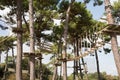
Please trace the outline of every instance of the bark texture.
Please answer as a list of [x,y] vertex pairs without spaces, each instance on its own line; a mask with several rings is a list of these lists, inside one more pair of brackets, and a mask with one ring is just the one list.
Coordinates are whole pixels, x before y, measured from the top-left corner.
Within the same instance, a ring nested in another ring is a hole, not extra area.
[[[120,79],[120,57],[119,53],[117,40],[117,36],[115,32],[114,32],[110,34],[111,38],[111,44],[114,57],[115,62],[117,69],[119,77]],[[114,20],[112,16],[112,12],[111,7],[110,0],[104,0],[106,13],[107,13],[107,18],[108,24],[114,24]],[[113,27],[114,27],[114,26],[113,25]]]
[[[22,71],[21,67],[22,55],[22,50],[23,52],[22,47],[22,34],[23,33],[19,32],[17,34],[17,53],[16,66],[16,80],[22,80]],[[22,16],[21,11],[22,13],[21,7],[22,9],[22,0],[17,0],[17,27],[18,29],[22,29],[22,17],[21,19]]]
[[30,80],[35,80],[35,52],[34,54],[35,50],[34,45],[35,45],[34,34],[33,19],[33,0],[29,0],[29,21],[30,19],[29,23],[30,35]]

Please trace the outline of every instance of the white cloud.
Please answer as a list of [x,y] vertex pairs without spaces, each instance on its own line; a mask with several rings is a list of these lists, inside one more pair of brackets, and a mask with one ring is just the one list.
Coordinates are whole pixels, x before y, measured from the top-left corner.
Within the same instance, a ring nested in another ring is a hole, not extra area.
[[10,10],[9,8],[5,8],[4,10],[0,10],[0,14],[3,16],[7,14]]
[[58,25],[59,26],[61,22],[61,20],[57,19],[53,19],[54,23],[54,25]]

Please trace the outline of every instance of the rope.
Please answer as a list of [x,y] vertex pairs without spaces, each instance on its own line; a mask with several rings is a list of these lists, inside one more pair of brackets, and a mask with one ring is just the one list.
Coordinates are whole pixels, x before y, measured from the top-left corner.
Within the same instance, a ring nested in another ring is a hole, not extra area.
[[[95,43],[98,44],[96,43],[101,44],[99,46],[95,45],[95,47],[91,48],[90,51],[83,52],[85,53],[81,55],[76,57],[70,58],[72,59],[67,59],[67,61],[79,60],[79,59],[88,55],[92,53],[100,47],[102,47],[103,43],[103,41]],[[97,32],[95,32],[97,36],[99,33],[101,35],[103,32],[104,31],[108,28],[109,28],[108,24],[106,27],[101,30]],[[102,35],[102,37],[103,37],[103,36]]]
[[[91,47],[90,51],[83,52],[85,53],[80,55],[79,56],[67,59],[65,60],[68,61],[79,60],[79,59],[88,55],[92,53],[100,47],[103,47],[101,46],[96,46],[92,48]],[[59,61],[64,61],[62,59]],[[101,43],[102,43],[102,42],[101,41]]]
[[100,47],[98,46],[99,47],[96,46],[92,48],[91,47],[90,51],[83,52],[85,53],[79,56],[68,59],[66,60],[68,61],[79,60],[79,59],[88,55],[92,53]]
[[[72,58],[66,59],[66,61],[68,61],[79,60],[79,59],[88,55],[92,53],[100,47],[102,47],[103,43],[103,41],[99,42],[94,43],[97,44],[93,47],[90,47],[90,50],[83,52],[85,53],[78,56],[76,56]],[[96,33],[95,31],[96,35],[101,34],[103,30],[107,29],[109,26],[108,26],[104,28],[98,32]],[[81,48],[82,46],[82,41],[84,37],[84,35],[82,35],[81,40]],[[86,37],[89,35],[86,34],[85,40],[86,38]],[[100,46],[97,45],[98,43],[99,45]],[[85,42],[84,45],[85,47]],[[98,37],[98,36],[97,35],[97,37]],[[88,45],[87,44],[87,46],[88,46]],[[61,60],[62,62],[62,59]]]

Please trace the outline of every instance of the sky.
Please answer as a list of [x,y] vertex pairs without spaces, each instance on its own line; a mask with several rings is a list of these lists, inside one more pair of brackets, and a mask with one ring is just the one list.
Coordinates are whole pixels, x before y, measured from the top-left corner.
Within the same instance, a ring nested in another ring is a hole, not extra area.
[[[105,56],[104,52],[100,53],[98,53],[99,57],[100,69],[101,72],[105,72],[104,71],[108,73],[108,74],[117,75],[117,72],[116,67],[114,61],[113,55],[112,52],[106,55]],[[87,7],[91,12],[93,14],[93,18],[97,20],[98,20],[102,17],[104,12],[105,12],[104,7],[104,5],[100,6],[96,6],[96,7],[93,6],[93,2],[90,2],[87,6]],[[84,58],[86,60],[84,61],[88,63],[87,64],[88,68],[87,66],[89,72],[96,72],[96,66],[95,57],[93,56],[88,56]],[[4,31],[0,30],[0,36],[4,36],[9,34],[10,32],[8,30]],[[50,57],[51,56],[45,55],[44,56],[43,63],[48,62]],[[0,13],[4,15],[10,10],[6,9],[5,11],[1,11],[0,9]],[[73,69],[72,68],[68,68],[69,72],[68,70],[68,74],[72,73],[73,71]],[[26,48],[24,44],[23,50],[26,51],[24,52],[29,51],[29,48]],[[68,66],[71,67],[73,67],[70,65],[74,62],[68,62]],[[112,47],[110,45],[106,45],[106,47]],[[0,21],[1,24],[5,24],[4,23]],[[111,2],[114,1],[116,0],[111,0]],[[103,49],[101,48],[100,48],[101,50]],[[6,56],[4,55],[3,55],[4,57]]]

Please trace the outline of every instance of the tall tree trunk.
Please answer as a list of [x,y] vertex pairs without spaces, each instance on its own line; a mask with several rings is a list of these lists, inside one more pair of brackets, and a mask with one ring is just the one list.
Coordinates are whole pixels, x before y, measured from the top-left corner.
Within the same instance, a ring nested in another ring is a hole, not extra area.
[[38,67],[39,65],[37,76],[38,74],[38,79],[40,80],[44,80],[43,79],[42,75],[43,77],[42,70],[42,58],[40,57],[38,57]]
[[[40,76],[39,80],[43,80],[43,76],[42,65],[42,58],[40,58],[40,67],[39,65]],[[42,55],[42,54],[41,53],[41,55]]]
[[[85,74],[85,80],[90,80],[88,78],[86,65],[84,61],[84,60],[83,56],[81,59],[82,63],[85,73],[84,76]],[[82,78],[83,80],[83,75]]]
[[67,80],[67,63],[66,59],[67,55],[66,51],[67,45],[67,41],[68,27],[68,23],[69,17],[70,5],[66,13],[66,20],[64,30],[64,40],[63,47],[63,51],[62,56],[63,54],[63,59],[65,59],[63,62],[63,80]]
[[[85,78],[86,78],[86,80],[88,80],[87,70],[86,70],[86,66],[85,66],[84,58],[82,56],[81,61],[82,61],[82,64],[85,71]],[[80,43],[79,40],[77,39],[78,41],[77,41],[77,45],[80,46],[80,53],[82,55],[82,39],[80,38]],[[81,74],[81,78],[83,80],[83,73],[82,73],[82,67],[80,71],[80,74]],[[79,61],[79,65],[81,65],[80,61]],[[81,67],[81,66],[80,66]]]
[[100,70],[99,65],[99,61],[98,57],[97,50],[95,50],[95,55],[97,68],[98,78],[98,80],[101,80]]
[[[82,80],[83,80],[83,76],[81,64],[81,60],[78,60],[77,63],[77,71],[78,79],[77,80],[81,79]],[[75,40],[76,46],[76,56],[79,56],[79,44],[78,37],[76,37],[76,42]],[[78,69],[80,72],[80,76],[79,78]]]
[[73,69],[73,80],[75,80],[75,61],[74,59],[73,64],[74,64]]
[[[77,60],[74,60],[75,63],[74,62],[75,80],[78,80],[78,61]],[[74,40],[74,54],[76,58],[78,56],[78,49],[76,44],[76,39]],[[80,72],[81,72],[81,71]],[[81,73],[80,73],[81,74]]]
[[1,62],[1,56],[2,52],[0,50],[0,64]]
[[7,78],[6,77],[8,70],[8,49],[6,52],[6,56],[5,65],[4,74],[2,80],[6,80]]
[[[15,59],[14,52],[14,48],[12,46],[12,55],[13,61],[12,59],[13,65],[16,65],[15,64]],[[16,69],[15,66],[14,67],[16,73]]]
[[[57,80],[58,78],[58,74],[57,73],[58,69],[57,69],[59,62],[57,61],[55,62],[54,63],[54,70],[52,80]],[[62,34],[61,36],[58,43],[57,50],[57,52],[56,56],[57,54],[56,58],[57,60],[60,56],[58,55],[60,55],[61,51],[61,46],[62,48],[61,44],[61,40]]]
[[[63,54],[63,59],[65,59],[63,62],[63,80],[67,80],[67,63],[66,59],[67,55],[66,50],[67,44],[66,37],[65,39],[67,31],[65,29],[64,38],[65,41],[63,47],[64,45],[62,56]],[[66,29],[67,29],[67,28],[66,27]]]
[[70,3],[66,12],[66,19],[65,24],[63,37],[64,37],[63,50],[63,54],[62,52],[63,58],[64,59],[65,59],[63,62],[63,80],[67,80],[67,63],[66,59],[67,55],[66,51],[67,45],[67,39],[68,29],[69,17],[69,13],[72,5],[74,1],[75,0],[71,0],[71,3]]
[[[39,58],[39,80],[44,80],[42,79],[43,77],[42,64],[42,60],[41,47],[42,47],[41,42],[40,36],[37,36],[38,45],[39,47],[38,46],[39,52],[39,53],[41,56]],[[40,31],[40,33],[41,33],[41,32]]]
[[57,66],[58,65],[54,64],[54,72],[52,80],[57,80]]
[[[21,67],[22,53],[22,33],[17,33],[17,53],[16,66],[16,80],[22,80],[22,71]],[[17,28],[20,29],[22,28],[22,17],[21,19],[22,15],[21,17],[22,13],[21,15],[22,9],[21,11],[22,5],[22,0],[17,0]]]
[[[39,55],[40,53],[41,57],[39,57],[39,80],[43,80],[43,76],[42,63],[42,57],[41,48],[43,47],[41,41],[41,33],[40,35],[41,31],[41,30],[38,29],[37,31],[40,32],[36,34],[37,39],[38,43]],[[38,26],[40,29],[41,25],[41,19],[43,18],[40,18],[44,16],[41,15],[40,14],[38,18],[37,16],[38,23],[40,24]],[[38,3],[40,4],[39,0]]]
[[[62,34],[61,34],[58,45],[58,53],[57,58],[59,58],[57,59],[62,58]],[[57,77],[58,80],[62,80],[62,66],[60,62],[60,73],[59,77]]]
[[[109,34],[111,35],[111,44],[114,57],[115,62],[117,69],[119,77],[120,79],[120,57],[118,47],[117,39],[117,35],[114,33]],[[105,4],[105,9],[107,14],[107,18],[108,24],[114,24],[114,21],[112,16],[112,12],[110,4],[110,0],[104,0]],[[113,25],[113,27],[114,27],[114,26]]]
[[80,75],[81,80],[83,80],[83,75],[82,71],[81,60],[79,60],[79,63]]
[[58,80],[62,80],[62,66],[60,66],[60,76]]
[[33,20],[33,0],[29,0],[29,21],[30,19],[29,23],[30,35],[30,80],[35,80],[35,49],[34,46],[35,44],[34,35],[35,37],[34,33]]
[[117,38],[115,33],[114,33],[112,34],[111,35],[111,41],[112,49],[114,57],[115,62],[117,69],[119,77],[120,80],[120,56],[118,48]]

